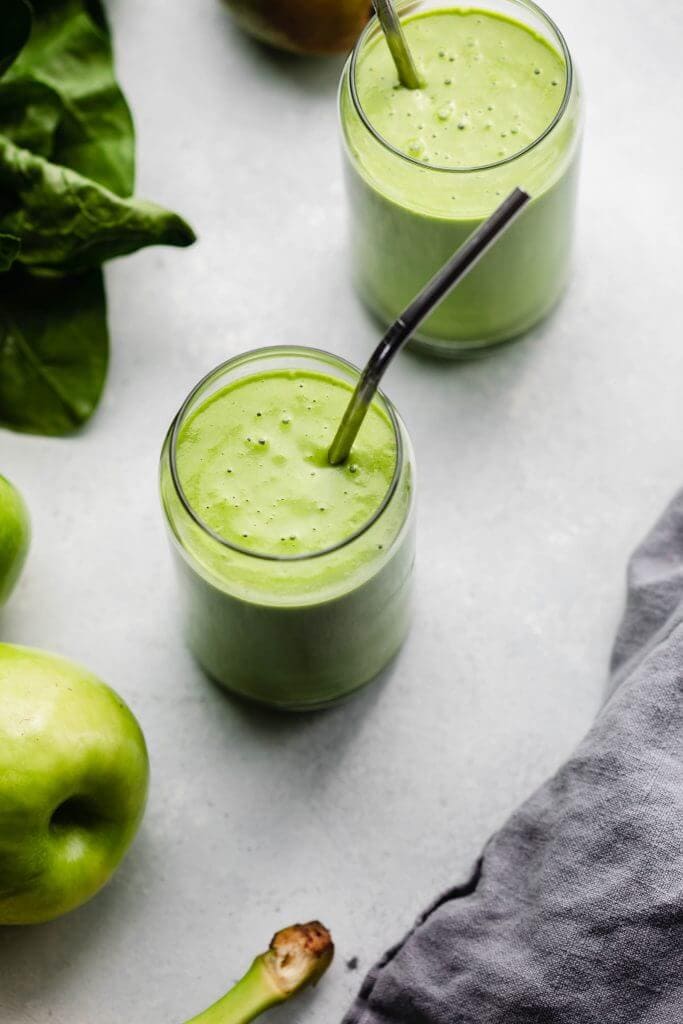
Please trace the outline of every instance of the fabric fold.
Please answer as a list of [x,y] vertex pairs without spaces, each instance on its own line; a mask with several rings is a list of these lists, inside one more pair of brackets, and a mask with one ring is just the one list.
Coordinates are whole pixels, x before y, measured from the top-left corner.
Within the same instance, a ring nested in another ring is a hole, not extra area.
[[627,604],[612,654],[609,696],[589,733],[566,764],[517,811],[487,845],[470,881],[439,898],[408,935],[371,970],[343,1024],[637,1024],[676,1024],[683,1021],[683,490],[634,554],[629,566]]

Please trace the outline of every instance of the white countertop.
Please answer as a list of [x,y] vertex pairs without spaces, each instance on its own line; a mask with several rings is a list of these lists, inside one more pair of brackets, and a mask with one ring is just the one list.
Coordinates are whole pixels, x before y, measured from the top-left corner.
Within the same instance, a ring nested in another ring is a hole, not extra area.
[[185,214],[201,238],[189,251],[149,250],[108,267],[112,353],[108,387],[100,411],[79,437],[59,441],[0,432],[0,470],[21,488],[31,508],[35,538],[23,581],[0,619],[1,639],[49,648],[83,662],[121,692],[139,717],[149,743],[153,772],[149,809],[139,838],[114,882],[90,905],[52,925],[0,932],[0,1020],[5,1024],[175,1024],[223,993],[280,925],[317,915],[333,929],[339,958],[318,991],[273,1014],[272,1021],[323,1024],[338,1022],[368,967],[439,891],[464,878],[487,836],[572,751],[601,701],[629,551],[683,479],[683,340],[681,336],[681,136],[675,100],[683,94],[683,6],[664,0],[645,18],[636,0],[552,0],[547,6],[565,31],[581,69],[589,107],[574,280],[557,315],[521,342],[479,362],[452,366],[405,354],[385,382],[415,441],[420,476],[419,557],[415,626],[390,678],[339,709],[310,716],[281,717],[236,704],[204,679],[183,646],[156,488],[157,455],[169,421],[191,385],[213,365],[247,347],[284,342],[320,345],[362,363],[379,334],[351,292],[345,259],[345,213],[337,145],[335,93],[341,62],[276,56],[242,38],[217,0],[110,0],[120,76],[136,115],[139,138],[139,192]]

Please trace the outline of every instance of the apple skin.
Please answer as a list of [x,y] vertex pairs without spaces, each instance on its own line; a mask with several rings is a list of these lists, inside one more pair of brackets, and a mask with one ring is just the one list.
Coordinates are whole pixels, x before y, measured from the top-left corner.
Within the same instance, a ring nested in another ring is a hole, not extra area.
[[6,602],[18,579],[27,554],[30,540],[30,527],[28,511],[22,497],[13,485],[4,477],[0,475],[0,608]]
[[88,671],[66,659],[26,647],[0,643],[0,925],[34,924],[52,920],[89,900],[111,878],[135,836],[145,809],[149,771],[145,740],[135,717],[117,694]]
[[225,0],[240,27],[259,40],[277,48],[301,54],[320,55],[350,51],[370,16],[370,0]]

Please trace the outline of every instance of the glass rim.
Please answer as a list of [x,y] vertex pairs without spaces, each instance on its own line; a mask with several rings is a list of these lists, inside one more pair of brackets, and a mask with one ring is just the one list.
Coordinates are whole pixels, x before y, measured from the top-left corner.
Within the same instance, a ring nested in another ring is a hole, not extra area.
[[[552,17],[548,14],[533,0],[508,0],[513,4],[526,8],[536,14],[554,34],[559,44],[566,68],[565,90],[560,106],[551,121],[537,137],[517,152],[501,159],[484,164],[465,167],[457,167],[426,163],[406,153],[387,140],[374,126],[365,112],[357,90],[356,75],[358,59],[368,37],[379,25],[377,15],[373,15],[358,39],[351,53],[348,64],[349,71],[348,75],[350,92],[354,107],[364,126],[379,143],[395,155],[409,163],[424,169],[441,173],[466,174],[487,171],[513,163],[532,151],[552,133],[562,119],[568,107],[572,92],[575,74],[573,59],[564,35]],[[399,15],[403,7],[420,2],[420,0],[403,0],[399,4]]]
[[398,415],[390,399],[378,388],[376,394],[383,403],[391,424],[396,445],[396,455],[393,475],[381,502],[371,516],[352,533],[338,542],[316,551],[289,555],[284,555],[255,551],[228,540],[208,525],[190,503],[180,479],[177,462],[177,445],[181,428],[192,402],[201,390],[215,378],[233,368],[264,358],[287,355],[314,358],[329,363],[336,363],[359,378],[362,371],[351,362],[329,351],[315,347],[288,345],[274,345],[255,348],[223,361],[203,376],[191,390],[174,417],[168,432],[170,473],[175,492],[185,511],[202,531],[223,547],[248,557],[277,563],[304,562],[335,553],[363,536],[380,518],[390,503],[396,491],[403,468],[404,450],[401,427]]

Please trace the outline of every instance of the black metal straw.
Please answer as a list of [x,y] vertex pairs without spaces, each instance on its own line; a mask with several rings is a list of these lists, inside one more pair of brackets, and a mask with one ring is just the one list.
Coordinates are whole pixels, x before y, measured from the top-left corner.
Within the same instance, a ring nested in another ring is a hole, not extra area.
[[401,85],[411,90],[420,88],[424,85],[407,44],[403,29],[393,4],[392,0],[373,0],[374,7],[397,71]]
[[362,372],[329,451],[328,458],[331,465],[342,464],[348,456],[382,377],[391,362],[423,321],[450,292],[470,271],[489,248],[509,226],[529,201],[531,196],[517,187],[493,213],[466,241],[436,274],[387,331]]

